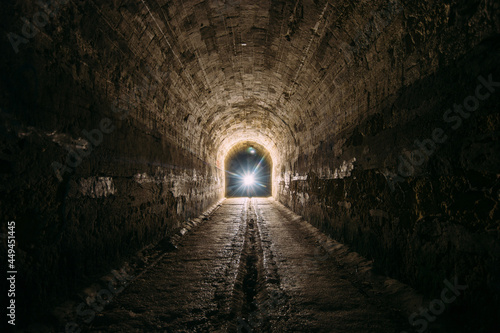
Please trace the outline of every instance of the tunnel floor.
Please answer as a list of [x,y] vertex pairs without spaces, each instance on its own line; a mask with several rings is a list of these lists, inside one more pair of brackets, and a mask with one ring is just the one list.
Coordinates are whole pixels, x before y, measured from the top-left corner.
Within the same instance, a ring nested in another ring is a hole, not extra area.
[[234,198],[226,200],[211,216],[209,220],[194,229],[183,238],[176,250],[169,252],[153,267],[132,282],[92,323],[86,330],[92,332],[334,332],[400,332],[408,327],[408,321],[394,303],[368,283],[347,268],[332,256],[317,238],[312,228],[283,206],[268,198]]

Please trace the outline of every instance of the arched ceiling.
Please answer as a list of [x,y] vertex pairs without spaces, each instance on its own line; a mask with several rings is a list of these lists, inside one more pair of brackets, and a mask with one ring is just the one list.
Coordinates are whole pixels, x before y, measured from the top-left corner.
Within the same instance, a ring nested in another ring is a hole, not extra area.
[[[325,57],[318,53],[318,48],[332,23],[344,12],[357,6],[345,0],[332,6],[329,2],[317,0],[275,1],[217,0],[189,1],[130,0],[98,6],[101,14],[108,16],[110,22],[138,56],[150,64],[162,79],[164,93],[169,104],[166,108],[173,109],[171,122],[188,123],[189,140],[199,146],[200,154],[207,158],[214,158],[219,150],[225,151],[240,140],[253,140],[267,145],[270,152],[293,153],[302,136],[323,121],[313,109],[320,104],[319,95],[329,92],[330,82],[323,80],[325,67],[318,59],[325,58],[334,61],[335,57]],[[111,17],[118,10],[122,18]]]
[[[107,46],[128,56],[122,58],[128,62],[127,66],[115,65],[115,70],[122,76],[124,67],[135,66],[140,73],[149,67],[158,85],[141,103],[146,104],[137,115],[146,123],[162,122],[165,133],[207,162],[215,163],[223,153],[239,141],[250,140],[264,145],[277,160],[275,166],[294,159],[298,152],[313,151],[323,141],[365,118],[392,94],[433,71],[435,60],[421,65],[423,56],[437,58],[437,53],[419,54],[418,50],[432,49],[439,40],[438,29],[446,29],[447,6],[438,1],[406,2],[395,0],[341,0],[337,1],[313,0],[117,0],[100,4],[92,1],[88,5],[97,9],[79,19],[87,25],[94,20],[97,27],[108,25],[114,34],[100,39],[110,41]],[[443,15],[443,21],[429,20],[425,15],[430,10]],[[427,30],[410,30],[410,26],[428,26]],[[455,54],[459,56],[461,48],[457,47]],[[414,47],[419,39],[422,47]],[[117,95],[125,88],[119,86]],[[424,40],[425,33],[432,37]]]

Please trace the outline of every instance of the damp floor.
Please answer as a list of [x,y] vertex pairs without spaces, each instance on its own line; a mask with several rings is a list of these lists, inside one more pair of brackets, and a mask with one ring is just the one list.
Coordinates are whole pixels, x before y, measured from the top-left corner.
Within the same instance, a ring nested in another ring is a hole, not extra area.
[[271,198],[233,198],[225,200],[208,218],[182,238],[176,249],[165,254],[160,261],[128,285],[83,331],[94,332],[333,332],[358,333],[377,332],[384,333],[401,332],[408,328],[408,318],[394,300],[384,290],[387,286],[381,279],[380,285],[365,278],[374,274],[367,272],[366,263],[340,245],[336,246],[317,230]]

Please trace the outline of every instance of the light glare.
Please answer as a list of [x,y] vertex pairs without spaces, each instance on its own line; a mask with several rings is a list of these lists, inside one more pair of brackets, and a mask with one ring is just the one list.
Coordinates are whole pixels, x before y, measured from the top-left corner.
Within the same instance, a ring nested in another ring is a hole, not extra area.
[[254,184],[255,183],[255,179],[253,175],[254,174],[248,174],[250,175],[245,175],[243,178],[243,182],[245,186],[250,186]]

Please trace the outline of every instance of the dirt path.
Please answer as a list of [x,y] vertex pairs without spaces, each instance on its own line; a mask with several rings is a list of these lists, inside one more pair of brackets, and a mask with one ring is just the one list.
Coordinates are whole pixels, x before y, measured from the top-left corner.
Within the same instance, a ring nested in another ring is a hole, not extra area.
[[405,317],[397,310],[390,306],[384,295],[376,292],[374,287],[342,266],[325,244],[321,243],[312,228],[298,219],[288,210],[271,199],[256,198],[252,199],[237,198],[226,200],[210,219],[193,230],[183,238],[177,249],[168,253],[153,267],[130,285],[91,323],[90,332],[347,332],[378,332],[382,333],[400,332],[407,326]]

